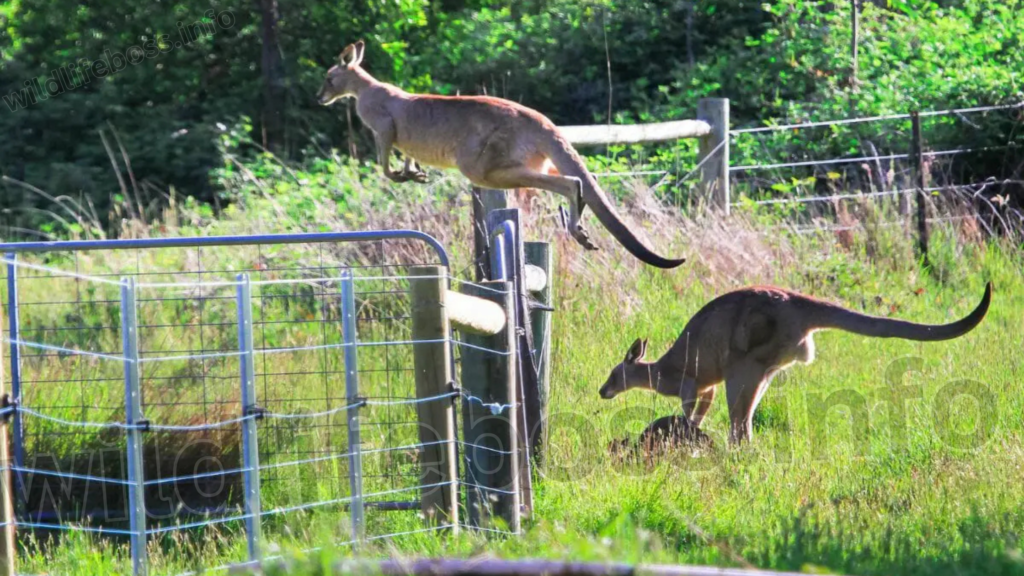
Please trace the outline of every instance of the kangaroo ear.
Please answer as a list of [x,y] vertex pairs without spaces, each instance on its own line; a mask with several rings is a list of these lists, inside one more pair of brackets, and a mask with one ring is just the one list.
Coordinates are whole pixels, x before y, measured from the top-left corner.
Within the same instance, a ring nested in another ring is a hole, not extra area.
[[360,40],[355,43],[355,55],[351,63],[351,66],[359,66],[363,59],[365,44],[363,40]]
[[354,56],[355,48],[355,44],[350,44],[340,53],[339,58],[339,62],[342,67],[347,67],[352,60]]
[[624,361],[625,364],[634,364],[643,358],[646,351],[646,342],[638,338],[631,346],[626,355]]

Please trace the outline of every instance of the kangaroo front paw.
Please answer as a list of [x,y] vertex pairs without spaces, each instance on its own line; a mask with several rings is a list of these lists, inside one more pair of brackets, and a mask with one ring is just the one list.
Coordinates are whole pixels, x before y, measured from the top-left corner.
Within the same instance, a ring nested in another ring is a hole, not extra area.
[[428,179],[425,171],[403,171],[402,172],[394,173],[390,176],[391,180],[397,183],[403,183],[411,181],[419,183],[426,183]]
[[573,236],[582,247],[587,250],[598,250],[598,248],[590,239],[590,235],[583,227],[578,225],[573,235]]

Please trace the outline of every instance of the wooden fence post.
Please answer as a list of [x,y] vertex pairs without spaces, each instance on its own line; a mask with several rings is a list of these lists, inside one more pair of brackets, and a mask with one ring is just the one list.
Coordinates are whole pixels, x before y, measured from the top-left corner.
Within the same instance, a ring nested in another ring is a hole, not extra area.
[[729,143],[730,106],[728,98],[703,98],[698,103],[698,119],[708,123],[711,127],[711,133],[699,138],[699,161],[704,163],[702,167],[702,182],[704,197],[713,206],[721,210],[727,216],[730,211]]
[[[0,576],[14,576],[16,548],[15,539],[15,519],[13,504],[13,476],[11,467],[14,463],[10,453],[8,425],[14,419],[9,416],[5,415],[0,418],[0,464],[3,468],[0,472],[0,529]],[[0,347],[0,397],[7,398],[9,393],[4,376],[2,347]]]
[[[410,284],[412,304],[412,339],[419,342],[413,345],[416,392],[419,399],[443,395],[452,390],[452,378],[449,336],[450,326],[445,307],[447,288],[446,268],[439,266],[417,266],[410,269]],[[416,404],[419,418],[420,458],[422,469],[421,483],[429,487],[422,490],[421,499],[422,511],[430,524],[447,523],[456,531],[458,527],[458,483],[455,446],[456,442],[453,403],[449,397]]]
[[927,196],[925,191],[926,187],[926,178],[923,157],[923,145],[920,122],[920,117],[917,111],[910,112],[912,127],[911,160],[913,169],[914,185],[916,190],[917,223],[919,252],[925,267],[930,267],[928,254],[929,250],[929,235],[926,206]]
[[509,208],[506,190],[483,189],[474,186],[471,190],[472,202],[474,250],[474,277],[476,282],[490,280],[490,263],[488,250],[489,242],[486,223],[487,215],[493,210]]
[[[534,430],[530,430],[534,458],[538,465],[543,465],[544,450],[547,440],[547,428],[548,406],[550,395],[550,382],[551,334],[552,314],[549,310],[535,309],[531,311],[531,328],[533,332],[534,360],[538,366],[538,379],[540,414]],[[533,294],[539,304],[550,308],[553,304],[553,246],[545,242],[526,242],[524,246],[526,263],[537,267],[544,271],[547,280],[544,289]]]
[[461,349],[463,401],[465,472],[467,487],[467,506],[471,525],[485,525],[492,514],[504,519],[510,530],[519,533],[521,525],[520,465],[518,438],[519,406],[517,394],[515,326],[513,322],[515,296],[512,282],[487,281],[477,285],[463,284],[462,293],[500,303],[508,319],[504,330],[493,336],[485,336],[466,333],[462,335],[468,346]]

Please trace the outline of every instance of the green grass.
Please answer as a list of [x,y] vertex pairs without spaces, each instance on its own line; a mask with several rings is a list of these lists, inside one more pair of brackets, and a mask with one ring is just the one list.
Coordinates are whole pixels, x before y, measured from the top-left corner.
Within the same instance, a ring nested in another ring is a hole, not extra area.
[[[1024,295],[1021,252],[1007,239],[979,240],[973,230],[954,221],[933,230],[930,271],[915,260],[913,240],[898,227],[868,227],[852,233],[797,234],[769,228],[781,222],[777,216],[740,214],[730,221],[690,221],[655,213],[661,228],[646,230],[666,252],[688,254],[689,262],[669,273],[639,266],[601,231],[602,252],[584,254],[550,226],[551,199],[544,199],[526,218],[530,238],[554,238],[558,250],[551,406],[552,421],[546,468],[536,472],[535,510],[519,538],[419,534],[370,545],[367,554],[533,557],[729,565],[856,574],[1023,574],[1024,515],[1020,494],[1024,402],[1021,383]],[[611,440],[638,433],[650,420],[677,410],[679,403],[637,390],[605,402],[596,390],[636,337],[650,337],[650,356],[667,349],[691,315],[714,296],[749,283],[772,283],[838,301],[856,310],[924,322],[947,322],[972,310],[990,279],[996,288],[990,313],[978,329],[956,341],[934,343],[873,339],[833,331],[817,334],[817,359],[811,366],[796,366],[776,378],[756,416],[753,444],[726,450],[727,413],[720,395],[704,426],[719,448],[703,454],[675,453],[652,464],[616,462],[607,451]],[[298,513],[264,525],[271,551],[289,556],[288,574],[319,574],[328,559],[352,553],[346,548],[306,556],[297,549],[348,539],[345,512]],[[123,546],[76,535],[56,542],[23,541],[22,569],[29,573],[121,574],[126,568]],[[158,574],[241,559],[245,554],[239,528],[227,525],[192,539],[169,537],[151,543]],[[457,250],[458,269],[467,264],[468,214],[464,197],[451,209],[440,199],[434,209],[406,208],[391,216],[398,223],[412,219]],[[322,468],[266,492],[267,507],[338,494]],[[170,231],[183,234],[292,228],[296,223],[254,223],[243,210],[203,226]],[[368,533],[421,528],[415,514],[373,515]],[[271,334],[274,345],[303,344],[317,338],[300,330]],[[295,372],[318,361],[283,355],[276,366]],[[273,394],[299,393],[321,383],[279,382]],[[325,439],[295,430],[293,447],[322,445]],[[91,260],[90,272],[117,270],[123,263]],[[173,268],[182,264],[166,253],[146,266]],[[870,222],[888,214],[863,206],[861,219]],[[223,256],[239,266],[247,256],[237,253]],[[187,398],[188,390],[169,389],[164,393]],[[176,344],[192,336],[185,330],[171,339]],[[117,403],[116,383],[104,403]],[[890,411],[894,396],[905,410]],[[187,417],[168,409],[162,417]],[[170,308],[168,317],[188,318]]]

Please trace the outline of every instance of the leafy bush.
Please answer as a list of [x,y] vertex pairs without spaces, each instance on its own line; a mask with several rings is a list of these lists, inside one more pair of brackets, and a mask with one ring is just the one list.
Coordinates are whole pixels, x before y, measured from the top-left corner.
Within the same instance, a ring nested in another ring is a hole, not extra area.
[[[911,0],[865,3],[862,14],[858,82],[850,84],[850,3],[778,0],[763,4],[749,0],[592,0],[582,3],[571,0],[470,0],[373,2],[300,0],[280,4],[280,43],[284,60],[287,119],[281,157],[288,161],[330,156],[332,147],[372,158],[372,144],[365,129],[349,129],[344,104],[326,111],[315,103],[314,94],[342,46],[361,37],[369,42],[364,66],[376,76],[414,91],[499,94],[543,111],[558,123],[608,122],[636,122],[695,117],[697,101],[704,96],[729,96],[734,127],[757,126],[776,119],[791,121],[884,114],[1011,101],[1021,98],[1023,1],[967,0],[958,3]],[[250,117],[254,143],[245,156],[259,155],[262,142],[261,12],[258,3],[186,0],[171,7],[158,3],[129,7],[107,1],[84,6],[70,1],[0,0],[0,97],[22,90],[25,82],[82,59],[92,61],[156,40],[159,53],[123,70],[37,104],[0,114],[0,171],[11,178],[91,204],[100,219],[116,221],[117,197],[133,196],[141,206],[165,203],[168,188],[216,205],[223,199],[216,175],[221,134]],[[863,153],[868,141],[880,152],[906,152],[908,122],[735,137],[733,159],[740,164]],[[932,147],[1005,145],[1014,119],[1005,113],[985,117],[928,119],[925,137]],[[692,143],[669,146],[609,150],[601,162],[669,170],[678,178],[692,165]],[[6,223],[36,228],[52,218],[37,211],[51,202],[7,183],[0,201]],[[1011,174],[1021,164],[1017,153],[974,156],[957,168],[957,178]],[[182,26],[217,24],[216,14],[231,14],[233,22],[180,47],[173,47]],[[801,182],[818,174],[807,171],[776,176]],[[686,197],[687,187],[676,187],[673,194]],[[753,192],[766,186],[753,181]]]

